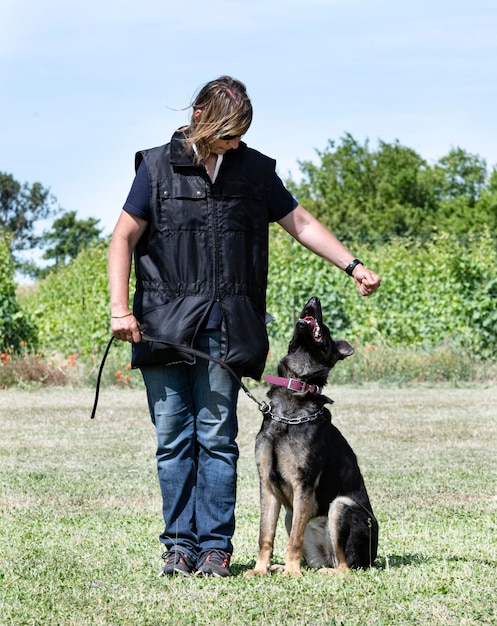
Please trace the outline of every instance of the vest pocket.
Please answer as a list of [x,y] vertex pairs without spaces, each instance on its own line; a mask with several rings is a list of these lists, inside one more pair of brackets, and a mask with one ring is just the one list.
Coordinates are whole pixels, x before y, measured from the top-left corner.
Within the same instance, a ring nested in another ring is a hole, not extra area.
[[158,193],[159,197],[157,225],[158,231],[176,231],[207,230],[207,205],[206,201],[207,193],[206,182],[200,177],[188,177],[188,179],[182,177],[158,181]]
[[268,220],[267,210],[264,200],[261,186],[248,184],[247,182],[227,181],[223,186],[222,192],[223,204],[226,209],[223,213],[222,220],[223,228],[228,231],[241,231],[246,230],[257,231],[267,226]]

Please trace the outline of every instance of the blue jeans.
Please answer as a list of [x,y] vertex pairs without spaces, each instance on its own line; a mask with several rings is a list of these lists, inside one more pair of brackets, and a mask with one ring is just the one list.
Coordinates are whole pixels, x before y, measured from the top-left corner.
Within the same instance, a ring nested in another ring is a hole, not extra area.
[[[157,432],[157,462],[159,482],[161,488],[165,529],[159,539],[169,549],[179,548],[195,560],[202,550],[216,548],[232,553],[231,539],[235,529],[236,469],[238,454],[236,439],[238,428],[236,409],[239,384],[221,365],[197,357],[195,365],[181,364],[141,367],[146,388],[150,413]],[[194,347],[212,356],[220,358],[220,331],[205,331],[199,334]]]

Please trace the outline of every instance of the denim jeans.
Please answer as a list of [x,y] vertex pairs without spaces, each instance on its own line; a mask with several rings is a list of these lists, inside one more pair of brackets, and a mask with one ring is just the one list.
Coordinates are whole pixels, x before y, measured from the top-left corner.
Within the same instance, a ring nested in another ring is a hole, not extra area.
[[[236,470],[238,451],[236,440],[238,428],[236,409],[239,384],[221,365],[197,357],[195,365],[181,364],[141,367],[146,388],[150,413],[157,432],[157,468],[162,497],[165,528],[159,539],[169,549],[178,547],[195,560],[202,550],[216,548],[232,553],[231,539],[235,529]],[[220,357],[220,332],[210,330],[200,333],[195,344],[196,348],[214,357]]]

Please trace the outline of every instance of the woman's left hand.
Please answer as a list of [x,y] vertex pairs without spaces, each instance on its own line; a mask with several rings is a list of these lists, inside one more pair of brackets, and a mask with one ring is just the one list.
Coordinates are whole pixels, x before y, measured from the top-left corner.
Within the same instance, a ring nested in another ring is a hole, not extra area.
[[372,295],[380,286],[381,282],[381,278],[376,273],[360,264],[354,268],[352,275],[353,279],[361,294],[361,295],[366,296]]

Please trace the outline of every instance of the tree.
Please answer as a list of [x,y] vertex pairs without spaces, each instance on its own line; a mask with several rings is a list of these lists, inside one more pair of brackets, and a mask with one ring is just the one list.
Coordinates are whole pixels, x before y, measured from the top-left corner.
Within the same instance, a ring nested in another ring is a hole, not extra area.
[[434,192],[431,170],[426,161],[411,148],[403,146],[397,141],[391,144],[380,141],[378,150],[373,154],[375,186],[376,190],[372,211],[369,217],[369,228],[387,237],[398,236],[424,235],[431,231],[436,222],[436,198]]
[[460,148],[455,148],[439,160],[435,167],[443,172],[443,177],[444,183],[441,190],[442,199],[464,198],[467,204],[471,206],[475,205],[485,187],[488,177],[486,161],[477,155],[473,155]]
[[301,202],[322,221],[342,238],[346,239],[355,236],[370,239],[382,238],[394,235],[407,235],[417,233],[421,229],[431,229],[434,223],[435,199],[429,165],[414,150],[400,145],[397,141],[391,144],[380,142],[377,151],[370,150],[368,140],[362,145],[348,133],[338,145],[330,141],[326,150],[317,153],[321,160],[319,165],[304,161],[299,164],[304,176],[303,183],[292,188]]
[[370,204],[375,195],[373,164],[367,140],[363,146],[348,133],[338,146],[330,140],[325,150],[316,152],[321,161],[318,166],[312,162],[300,161],[299,166],[303,175],[302,183],[296,185],[289,181],[289,187],[298,198],[301,204],[307,208],[321,221],[342,237],[352,234],[348,225],[353,224],[355,230],[361,230],[364,222],[370,212]]
[[65,213],[53,222],[52,231],[46,231],[43,235],[43,246],[48,246],[43,255],[44,259],[55,261],[55,266],[65,265],[73,259],[75,259],[80,251],[91,243],[99,239],[102,231],[97,225],[100,220],[93,218],[89,218],[85,220],[76,220],[76,211],[70,211]]
[[486,161],[459,148],[454,149],[432,166],[412,149],[401,145],[398,141],[388,143],[380,141],[376,150],[370,150],[368,140],[362,145],[348,133],[337,146],[331,140],[324,152],[317,152],[321,163],[299,162],[303,177],[299,185],[288,180],[288,185],[300,202],[345,241],[358,237],[365,241],[385,240],[395,236],[429,238],[438,230],[462,235],[467,233],[497,226],[497,170],[488,175]]
[[36,222],[56,215],[61,210],[55,207],[56,200],[50,193],[49,189],[45,189],[40,183],[36,182],[31,185],[27,183],[21,184],[15,180],[11,174],[0,172],[0,230],[11,235],[11,250],[15,257],[17,251],[29,250],[39,246],[41,236],[35,233]]
[[476,155],[471,154],[460,148],[454,148],[434,165],[434,170],[438,183],[437,194],[439,198],[438,220],[440,227],[449,232],[465,235],[470,232],[479,231],[487,227],[494,230],[496,223],[496,196],[492,191],[494,174],[489,175],[485,160]]

